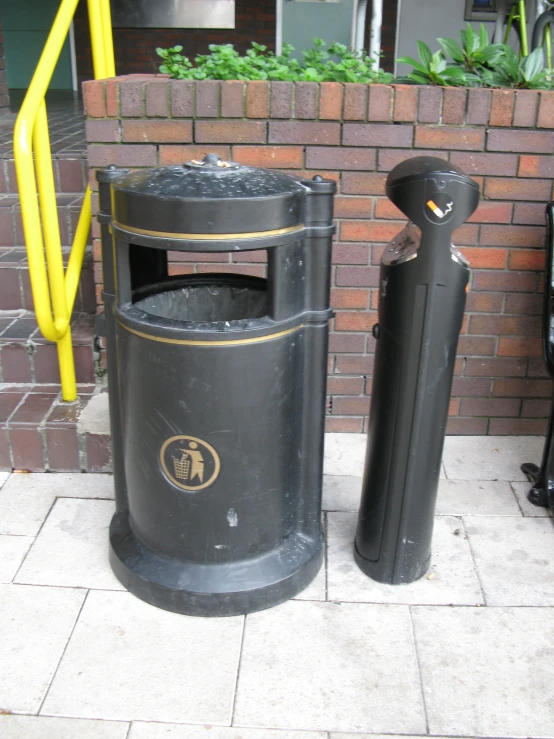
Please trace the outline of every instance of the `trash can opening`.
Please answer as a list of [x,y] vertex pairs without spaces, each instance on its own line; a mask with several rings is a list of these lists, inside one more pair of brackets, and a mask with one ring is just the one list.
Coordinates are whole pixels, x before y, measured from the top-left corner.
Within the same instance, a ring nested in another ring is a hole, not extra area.
[[174,320],[199,323],[214,323],[261,318],[268,314],[268,296],[266,279],[251,277],[236,277],[232,275],[207,275],[193,276],[149,286],[136,291],[134,305],[150,315]]

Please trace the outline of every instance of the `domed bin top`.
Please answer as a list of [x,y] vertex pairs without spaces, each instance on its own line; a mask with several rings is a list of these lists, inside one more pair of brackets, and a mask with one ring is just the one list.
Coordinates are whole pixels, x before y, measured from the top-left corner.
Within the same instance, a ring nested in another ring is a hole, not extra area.
[[223,161],[216,154],[207,154],[202,161],[194,160],[185,164],[132,172],[112,181],[112,209],[114,225],[124,230],[147,236],[175,239],[238,239],[278,235],[302,229],[304,221],[304,202],[309,189],[294,177],[277,172]]

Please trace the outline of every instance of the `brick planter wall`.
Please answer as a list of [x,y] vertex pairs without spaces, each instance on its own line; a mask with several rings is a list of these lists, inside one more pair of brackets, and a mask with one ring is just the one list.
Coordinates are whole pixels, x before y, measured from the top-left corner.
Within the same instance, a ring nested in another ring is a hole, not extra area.
[[[551,199],[554,168],[554,93],[548,92],[362,85],[330,83],[205,82],[173,81],[160,77],[134,76],[84,84],[91,183],[94,187],[94,169],[112,164],[134,168],[180,163],[212,151],[246,164],[277,168],[302,176],[321,173],[338,181],[336,205],[337,232],[332,281],[333,320],[329,364],[329,431],[364,431],[369,405],[374,347],[371,329],[377,318],[379,260],[385,244],[404,226],[403,215],[383,196],[387,171],[405,158],[425,154],[442,156],[471,174],[481,185],[483,201],[471,220],[454,233],[454,243],[466,254],[473,268],[450,408],[449,434],[544,434],[552,387],[542,363],[541,316],[544,258],[544,205]],[[262,275],[265,269],[260,253],[208,256],[193,263],[187,255],[174,254],[170,272],[228,271]],[[99,230],[94,226],[97,285],[101,282]]]
[[9,107],[10,103],[9,90],[8,91],[6,64],[4,53],[2,29],[0,24],[0,108]]

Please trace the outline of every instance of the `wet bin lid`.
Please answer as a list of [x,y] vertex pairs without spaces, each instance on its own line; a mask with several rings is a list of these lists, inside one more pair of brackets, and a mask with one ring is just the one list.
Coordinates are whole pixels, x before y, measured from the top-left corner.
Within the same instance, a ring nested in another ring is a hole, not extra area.
[[113,222],[125,229],[154,236],[190,238],[200,234],[249,235],[290,229],[303,225],[304,201],[307,189],[298,179],[282,173],[224,161],[216,154],[208,154],[201,160],[194,160],[181,165],[135,171],[112,181]]
[[438,157],[422,156],[405,160],[394,167],[387,177],[386,186],[388,188],[414,181],[423,180],[431,178],[435,175],[453,175],[466,181],[468,185],[472,185],[478,190],[478,185],[462,170],[456,166]]

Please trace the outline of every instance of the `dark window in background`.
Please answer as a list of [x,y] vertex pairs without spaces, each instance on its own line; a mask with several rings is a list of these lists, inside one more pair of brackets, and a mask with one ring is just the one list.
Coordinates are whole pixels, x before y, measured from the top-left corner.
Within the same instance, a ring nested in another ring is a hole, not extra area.
[[493,20],[495,19],[496,5],[496,0],[466,0],[466,12],[465,16],[466,20],[480,21]]

